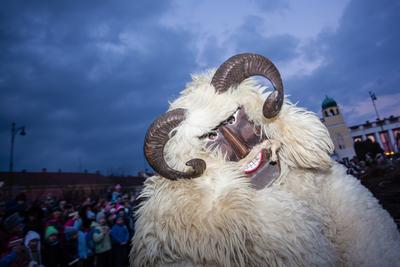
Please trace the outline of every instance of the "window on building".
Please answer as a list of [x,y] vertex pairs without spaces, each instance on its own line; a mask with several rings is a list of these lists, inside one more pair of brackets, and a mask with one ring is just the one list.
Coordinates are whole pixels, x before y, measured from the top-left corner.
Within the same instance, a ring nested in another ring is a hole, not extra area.
[[384,151],[387,152],[391,152],[392,150],[390,140],[390,138],[387,131],[384,131],[379,133],[381,142],[383,146]]
[[337,144],[339,149],[345,149],[345,144],[344,139],[342,134],[338,133],[336,134],[336,138]]
[[399,152],[400,148],[400,128],[397,128],[392,130],[393,131],[393,135],[397,149],[398,149]]
[[335,113],[333,109],[332,109],[330,109],[331,116],[332,114],[334,117]]
[[325,116],[328,117],[329,117],[329,115],[327,111],[324,111]]

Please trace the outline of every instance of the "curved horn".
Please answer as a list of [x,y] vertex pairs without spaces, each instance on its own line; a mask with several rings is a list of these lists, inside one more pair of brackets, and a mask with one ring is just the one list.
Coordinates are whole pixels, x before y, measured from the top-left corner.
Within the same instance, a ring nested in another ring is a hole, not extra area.
[[217,92],[221,93],[227,91],[232,86],[240,84],[244,80],[255,75],[260,75],[268,79],[272,83],[274,90],[265,101],[263,107],[263,115],[267,118],[273,118],[278,114],[282,106],[284,97],[282,80],[279,72],[275,65],[268,59],[258,54],[245,53],[233,56],[223,63],[217,70],[212,79],[211,83],[215,88]]
[[185,163],[187,166],[191,166],[193,170],[188,172],[180,172],[169,167],[164,158],[164,148],[170,137],[170,132],[178,126],[185,118],[185,109],[175,109],[164,114],[152,123],[147,132],[144,145],[144,154],[151,167],[162,176],[171,180],[175,180],[181,178],[195,178],[201,175],[206,168],[206,163],[200,159],[192,159]]

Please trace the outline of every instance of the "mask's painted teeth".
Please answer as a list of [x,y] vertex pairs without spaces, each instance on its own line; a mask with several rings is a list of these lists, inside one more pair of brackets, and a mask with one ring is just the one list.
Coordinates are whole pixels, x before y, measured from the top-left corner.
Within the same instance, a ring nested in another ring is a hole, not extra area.
[[244,171],[247,174],[251,173],[257,170],[261,164],[263,160],[263,154],[261,150],[258,155],[246,165],[246,167]]

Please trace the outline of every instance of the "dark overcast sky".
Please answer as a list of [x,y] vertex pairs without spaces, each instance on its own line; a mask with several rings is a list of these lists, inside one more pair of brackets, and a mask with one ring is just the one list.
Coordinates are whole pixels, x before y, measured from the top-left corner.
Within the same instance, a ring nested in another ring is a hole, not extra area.
[[0,16],[0,171],[8,171],[10,140],[10,128],[12,121],[27,128],[27,136],[17,136],[15,146],[15,170],[39,171],[44,167],[51,171],[101,170],[104,174],[115,173],[134,174],[147,167],[142,152],[144,134],[152,120],[165,111],[169,100],[174,99],[189,80],[192,73],[216,66],[237,52],[256,52],[271,58],[281,70],[287,92],[293,102],[319,113],[322,100],[326,94],[336,99],[345,114],[348,125],[375,119],[367,91],[375,91],[378,97],[377,105],[383,116],[399,115],[400,51],[400,1],[353,0],[321,1],[316,0],[166,1],[137,0],[133,1],[19,1],[15,0],[2,3]]

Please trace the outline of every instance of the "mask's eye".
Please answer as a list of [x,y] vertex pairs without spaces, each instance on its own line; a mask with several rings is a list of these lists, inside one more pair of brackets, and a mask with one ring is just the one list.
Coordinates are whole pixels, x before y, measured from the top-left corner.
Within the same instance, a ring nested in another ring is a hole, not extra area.
[[234,117],[233,115],[231,116],[226,120],[227,124],[233,125],[236,121],[235,115]]
[[218,133],[216,132],[211,132],[207,133],[207,138],[212,141],[217,139],[218,135]]
[[211,132],[206,133],[199,137],[200,139],[204,139],[209,141],[213,141],[217,139],[218,137],[218,132],[214,131],[209,131]]
[[225,122],[225,124],[234,125],[236,123],[238,114],[240,109],[241,108],[238,108],[233,115],[230,116]]

